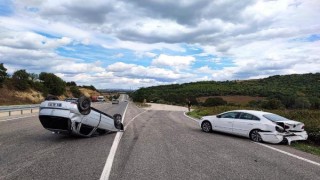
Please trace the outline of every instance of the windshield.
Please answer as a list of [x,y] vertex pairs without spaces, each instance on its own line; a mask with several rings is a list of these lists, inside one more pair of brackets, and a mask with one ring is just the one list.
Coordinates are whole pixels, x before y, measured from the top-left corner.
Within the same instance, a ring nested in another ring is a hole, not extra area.
[[283,121],[288,121],[290,120],[286,118],[275,114],[264,114],[263,117],[268,118],[266,119],[270,120],[274,122]]

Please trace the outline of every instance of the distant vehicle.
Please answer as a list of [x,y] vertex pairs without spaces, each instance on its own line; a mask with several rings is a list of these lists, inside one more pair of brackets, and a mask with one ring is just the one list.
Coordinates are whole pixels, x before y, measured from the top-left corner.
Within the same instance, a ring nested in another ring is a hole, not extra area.
[[98,96],[97,99],[97,101],[101,102],[105,102],[105,100],[104,96]]
[[98,102],[98,96],[91,96],[91,101],[94,102]]
[[112,104],[119,104],[119,100],[117,99],[112,99]]
[[123,130],[123,125],[121,122],[122,117],[119,113],[112,116],[92,107],[91,106],[91,102],[89,98],[83,96],[78,99],[76,103],[65,101],[60,101],[55,98],[48,98],[40,104],[39,118],[41,123],[44,128],[56,133],[69,134],[80,135],[78,136],[88,137],[99,134],[104,134],[110,131],[118,131]]
[[64,101],[68,102],[77,103],[78,99],[79,98],[66,98]]
[[242,136],[250,138],[252,141],[259,142],[277,143],[284,142],[289,144],[293,141],[302,140],[307,140],[308,136],[306,131],[304,129],[304,125],[303,123],[287,119],[281,116],[267,112],[260,111],[246,110],[238,110],[234,111],[230,111],[222,113],[217,115],[211,116],[206,116],[202,117],[199,123],[200,126],[204,132],[219,131],[223,132]]

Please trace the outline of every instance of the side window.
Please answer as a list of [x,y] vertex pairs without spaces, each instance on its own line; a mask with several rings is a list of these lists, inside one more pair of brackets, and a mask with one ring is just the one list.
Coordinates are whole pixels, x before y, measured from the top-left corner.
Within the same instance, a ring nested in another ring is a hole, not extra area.
[[229,113],[222,114],[221,117],[222,118],[237,118],[239,113],[237,112],[227,112]]
[[239,119],[254,120],[261,120],[259,118],[253,115],[246,113],[241,113],[240,118]]

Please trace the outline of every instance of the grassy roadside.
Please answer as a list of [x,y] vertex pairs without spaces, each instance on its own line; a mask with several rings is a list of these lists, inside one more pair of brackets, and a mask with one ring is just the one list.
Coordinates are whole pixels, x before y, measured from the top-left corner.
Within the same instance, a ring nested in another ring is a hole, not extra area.
[[[293,119],[304,123],[305,124],[305,128],[308,133],[309,136],[308,141],[300,142],[294,142],[291,146],[296,149],[316,155],[320,156],[320,143],[319,145],[317,144],[319,140],[320,132],[320,112],[315,110],[267,110],[265,111],[270,112],[281,115],[290,119]],[[247,107],[229,106],[218,106],[214,107],[192,107],[195,109],[191,112],[186,113],[192,117],[200,119],[202,116],[213,115],[221,113],[227,111],[239,109],[248,109]]]

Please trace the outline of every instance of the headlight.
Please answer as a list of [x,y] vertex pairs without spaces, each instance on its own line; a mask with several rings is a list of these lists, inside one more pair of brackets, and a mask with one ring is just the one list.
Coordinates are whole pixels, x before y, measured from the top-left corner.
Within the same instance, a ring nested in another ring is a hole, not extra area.
[[282,127],[278,126],[276,126],[275,129],[278,133],[279,132],[283,133],[284,131],[284,129]]

